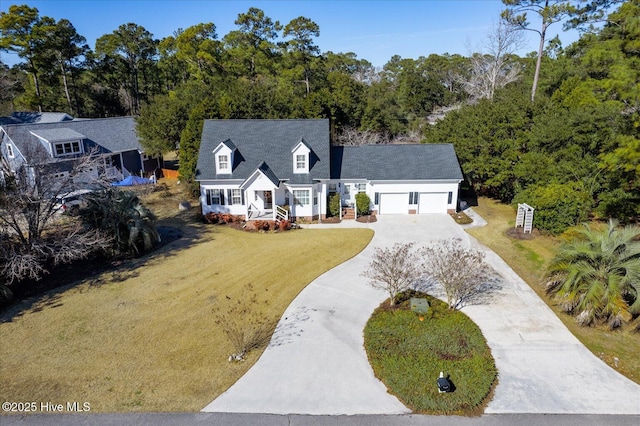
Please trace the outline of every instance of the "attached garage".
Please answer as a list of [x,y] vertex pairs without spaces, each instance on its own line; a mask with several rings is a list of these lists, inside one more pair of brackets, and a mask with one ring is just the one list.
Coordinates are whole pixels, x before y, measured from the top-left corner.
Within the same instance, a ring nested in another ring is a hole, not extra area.
[[419,195],[418,214],[426,214],[437,213],[441,214],[447,212],[447,203],[448,193],[420,193]]
[[380,193],[379,208],[379,213],[383,215],[386,214],[407,214],[409,207],[409,193]]

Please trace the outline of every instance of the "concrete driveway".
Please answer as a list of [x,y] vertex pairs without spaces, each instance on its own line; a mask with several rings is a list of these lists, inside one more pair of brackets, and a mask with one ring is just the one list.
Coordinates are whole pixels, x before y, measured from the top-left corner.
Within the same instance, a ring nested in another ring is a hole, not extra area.
[[462,310],[480,326],[492,350],[499,373],[499,384],[486,413],[640,414],[640,386],[620,375],[592,354],[575,338],[537,295],[495,254],[477,243],[447,215],[381,216],[378,222],[368,225],[354,224],[373,228],[375,235],[370,245],[354,258],[320,276],[306,287],[287,309],[277,328],[270,344],[256,364],[232,387],[202,410],[208,412],[268,413],[277,414],[401,414],[410,412],[374,376],[363,347],[363,329],[372,312],[387,296],[384,292],[371,289],[360,275],[370,261],[374,247],[387,247],[396,242],[413,241],[421,245],[437,239],[459,237],[464,245],[473,245],[486,251],[488,261],[500,276],[500,289],[484,304],[467,306]]

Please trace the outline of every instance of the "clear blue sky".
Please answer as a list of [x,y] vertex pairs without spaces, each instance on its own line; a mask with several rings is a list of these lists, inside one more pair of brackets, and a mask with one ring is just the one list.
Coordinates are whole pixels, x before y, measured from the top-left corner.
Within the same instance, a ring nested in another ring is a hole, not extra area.
[[[395,1],[367,0],[352,1],[288,0],[273,1],[167,0],[0,0],[0,11],[8,11],[10,4],[26,4],[39,10],[41,16],[48,16],[58,20],[64,18],[70,21],[93,49],[97,38],[113,31],[120,25],[130,22],[143,26],[158,39],[171,35],[175,30],[204,22],[214,22],[219,38],[238,27],[234,23],[238,14],[246,12],[250,7],[259,7],[267,16],[284,24],[299,16],[305,16],[320,25],[320,37],[315,41],[322,51],[353,52],[361,59],[366,59],[376,66],[382,66],[395,54],[405,58],[416,58],[430,54],[457,53],[464,55],[480,50],[482,41],[493,23],[497,22],[503,6],[501,0],[399,0]],[[549,28],[548,40],[559,33],[565,47],[577,39],[576,33],[563,33],[560,23]],[[518,53],[522,55],[537,49],[535,35],[527,30],[526,42]],[[18,61],[17,55],[2,52],[2,60],[9,65]]]

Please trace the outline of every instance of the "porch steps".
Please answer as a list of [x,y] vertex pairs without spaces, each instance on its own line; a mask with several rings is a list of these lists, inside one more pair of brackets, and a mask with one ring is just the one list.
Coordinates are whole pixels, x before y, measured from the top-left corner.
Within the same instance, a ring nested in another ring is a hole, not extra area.
[[353,208],[343,208],[342,213],[342,220],[355,220],[355,209]]

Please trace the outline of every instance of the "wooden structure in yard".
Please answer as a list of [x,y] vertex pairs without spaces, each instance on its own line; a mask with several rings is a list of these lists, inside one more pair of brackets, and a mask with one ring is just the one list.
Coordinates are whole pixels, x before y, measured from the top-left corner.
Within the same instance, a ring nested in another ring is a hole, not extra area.
[[520,203],[522,204],[518,204],[518,208],[515,227],[523,227],[523,233],[531,233],[532,231],[534,208],[524,203]]

